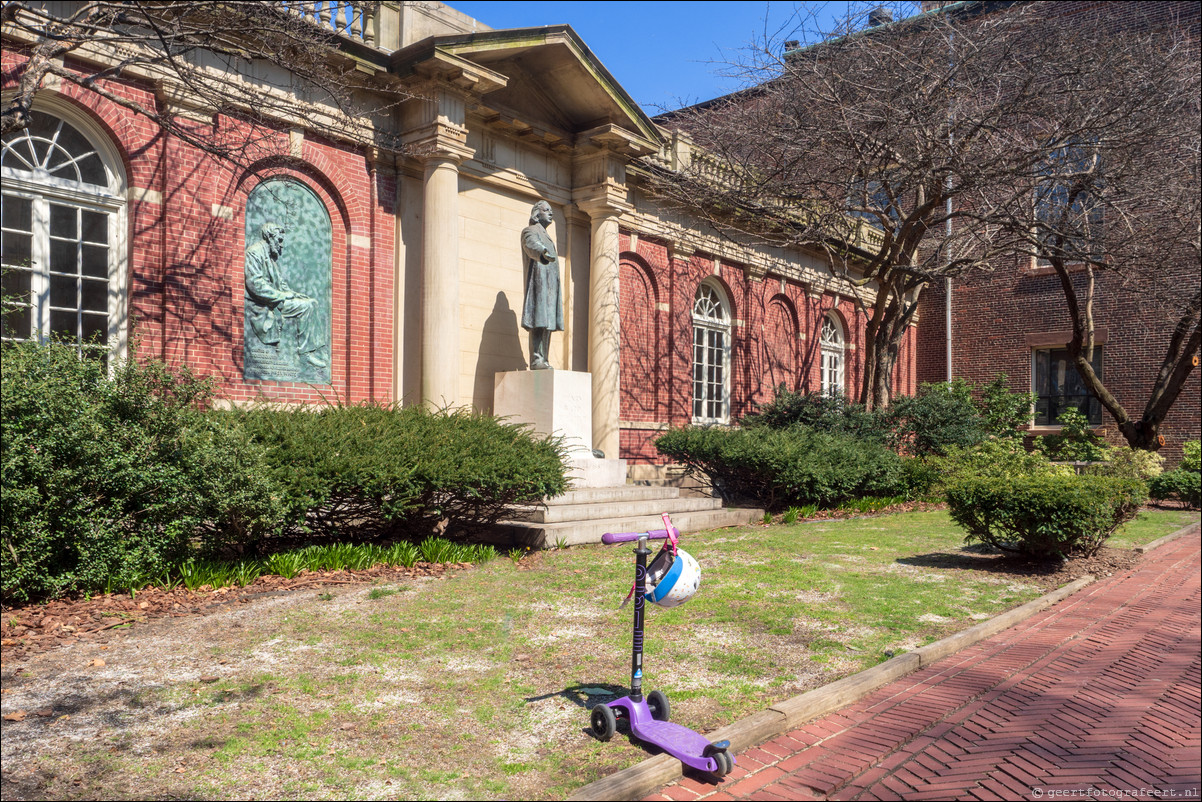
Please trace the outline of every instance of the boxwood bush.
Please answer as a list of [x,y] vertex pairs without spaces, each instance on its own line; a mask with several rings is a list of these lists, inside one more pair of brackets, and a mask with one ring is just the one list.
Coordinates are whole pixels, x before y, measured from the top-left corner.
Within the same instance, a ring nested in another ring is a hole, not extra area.
[[540,502],[544,496],[559,495],[567,489],[565,458],[559,440],[535,436],[527,428],[463,411],[433,412],[419,406],[379,405],[330,405],[313,411],[292,411],[260,407],[229,412],[266,452],[271,480],[280,486],[287,511],[286,535],[367,539],[385,536],[425,536],[436,530],[461,536],[496,523],[512,504]]
[[668,431],[654,443],[661,453],[683,464],[692,473],[706,475],[723,497],[732,501],[753,500],[772,510],[808,504],[831,506],[844,500],[867,496],[895,496],[912,494],[911,479],[922,474],[906,471],[903,459],[881,444],[845,434],[821,432],[800,425],[782,429],[761,426],[745,429],[690,427]]
[[184,370],[176,373],[156,362],[140,364],[132,359],[115,367],[111,376],[101,360],[78,356],[75,344],[6,343],[0,350],[3,448],[0,505],[2,592],[5,603],[20,603],[41,597],[142,585],[195,553],[219,551],[230,543],[258,539],[276,528],[281,512],[263,466],[263,454],[235,428],[218,424],[201,410],[210,398],[210,386]]
[[1046,473],[1010,475],[959,476],[947,484],[946,493],[952,519],[967,531],[966,541],[984,543],[1004,551],[1042,559],[1093,555],[1117,527],[1134,517],[1147,495],[1147,487],[1141,480],[1132,478]]
[[1154,477],[1150,483],[1151,497],[1160,500],[1177,499],[1195,508],[1202,506],[1202,441],[1190,441],[1183,444],[1183,460],[1177,468]]

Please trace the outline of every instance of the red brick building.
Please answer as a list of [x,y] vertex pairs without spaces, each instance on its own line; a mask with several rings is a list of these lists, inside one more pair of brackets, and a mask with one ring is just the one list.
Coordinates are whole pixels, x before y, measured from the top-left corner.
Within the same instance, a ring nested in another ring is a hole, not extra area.
[[[239,120],[190,105],[186,94],[132,73],[99,84],[118,103],[71,80],[51,79],[38,90],[29,127],[4,136],[4,289],[19,302],[4,318],[5,339],[101,336],[122,356],[136,338],[139,353],[216,378],[221,396],[234,403],[260,398],[295,403],[372,400],[469,406],[491,413],[495,374],[526,369],[525,334],[519,329],[524,283],[518,236],[535,201],[545,198],[554,209],[553,235],[562,265],[565,330],[554,335],[549,360],[556,369],[592,373],[594,444],[633,463],[661,463],[650,442],[668,426],[731,422],[773,396],[776,387],[853,393],[859,384],[864,323],[850,297],[810,253],[738,247],[661,208],[645,186],[646,161],[668,159],[672,134],[648,119],[567,25],[496,32],[440,3],[347,4],[355,24],[336,31],[370,83],[412,85],[421,95],[378,124],[408,143],[396,152],[338,135],[294,116],[254,146],[261,156],[235,166],[169,134],[130,106],[170,112],[198,137],[237,134]],[[247,256],[258,230],[248,230],[248,204],[255,189],[280,180],[311,192],[329,219],[329,265],[317,265],[329,305],[320,381],[247,378]],[[951,374],[984,382],[1004,370],[1017,390],[1031,387],[1033,353],[1056,345],[1065,326],[1050,277],[1002,271],[952,287]],[[1113,294],[1103,311],[1105,369],[1124,401],[1147,385],[1147,356],[1163,345],[1165,332]],[[936,286],[928,289],[920,320],[904,338],[893,380],[895,393],[912,394],[920,383],[948,378],[944,299]],[[4,23],[3,91],[7,103],[38,40],[24,27]],[[1169,423],[1172,450],[1199,433],[1197,373]],[[82,79],[113,56],[80,50],[65,56],[62,67]]]

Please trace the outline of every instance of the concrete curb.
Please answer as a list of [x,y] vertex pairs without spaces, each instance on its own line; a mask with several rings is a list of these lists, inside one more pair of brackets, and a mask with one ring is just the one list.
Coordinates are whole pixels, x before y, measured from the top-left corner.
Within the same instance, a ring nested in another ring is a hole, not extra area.
[[1142,546],[1133,547],[1133,551],[1141,553],[1146,553],[1160,546],[1184,536],[1190,534],[1197,532],[1202,528],[1202,524],[1192,524]]
[[[858,673],[776,704],[761,712],[709,733],[710,740],[730,739],[732,751],[737,752],[794,729],[861,699],[876,689],[935,661],[1005,630],[1073,594],[1095,581],[1093,575],[1086,575],[1065,586],[967,629]],[[681,762],[667,755],[659,755],[582,787],[567,798],[573,802],[592,800],[638,800],[682,776]],[[1192,524],[1133,550],[1144,553],[1202,528],[1201,524]]]

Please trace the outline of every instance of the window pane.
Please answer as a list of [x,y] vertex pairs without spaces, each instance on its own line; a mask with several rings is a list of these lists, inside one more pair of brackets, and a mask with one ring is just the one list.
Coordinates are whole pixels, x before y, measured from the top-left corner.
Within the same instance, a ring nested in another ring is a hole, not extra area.
[[6,268],[0,278],[0,286],[5,300],[27,304],[30,303],[31,284],[31,275],[30,271],[13,268]]
[[32,239],[30,235],[18,234],[3,231],[0,261],[5,265],[14,265],[20,267],[29,267],[31,263],[31,245]]
[[50,236],[74,239],[78,236],[77,222],[78,208],[50,204]]
[[42,137],[48,139],[53,139],[58,128],[60,122],[58,118],[40,111],[32,111],[29,116],[29,122],[26,132],[31,136]]
[[51,274],[50,279],[50,289],[49,302],[52,307],[72,309],[76,308],[78,303],[77,292],[77,278],[73,276],[62,276]]
[[84,275],[107,278],[108,274],[108,248],[103,246],[84,244],[82,248],[82,271]]
[[55,142],[75,158],[94,151],[94,149],[85,137],[76,129],[64,121],[62,127]]
[[83,210],[82,217],[83,240],[104,245],[108,245],[108,214]]
[[50,327],[51,335],[57,335],[64,338],[72,340],[77,339],[78,335],[77,328],[77,312],[73,311],[50,310]]
[[81,290],[81,308],[86,311],[99,312],[108,312],[108,281],[92,280],[83,280]]
[[24,172],[30,172],[33,159],[31,147],[27,139],[22,139],[4,151],[3,162],[4,167]]
[[82,314],[82,341],[87,342],[106,343],[108,338],[107,315],[87,314]]
[[80,180],[85,183],[101,186],[108,186],[108,181],[106,172],[99,157],[95,155],[91,155],[82,160],[77,163],[80,173]]
[[78,273],[77,254],[77,242],[71,241],[50,240],[50,271],[74,275]]
[[6,195],[3,197],[2,212],[2,223],[4,228],[28,232],[32,230],[32,200]]
[[27,339],[31,336],[32,309],[28,306],[13,308],[6,308],[0,318],[0,335],[6,338]]

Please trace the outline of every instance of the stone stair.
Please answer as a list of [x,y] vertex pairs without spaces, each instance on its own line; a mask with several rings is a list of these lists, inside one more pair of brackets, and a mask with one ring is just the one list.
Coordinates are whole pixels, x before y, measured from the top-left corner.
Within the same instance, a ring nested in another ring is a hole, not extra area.
[[683,533],[743,524],[762,518],[763,510],[746,508],[724,508],[720,499],[704,496],[683,494],[678,487],[625,485],[574,490],[547,501],[546,508],[534,507],[516,508],[511,519],[501,522],[500,528],[512,544],[537,548],[598,543],[605,532],[643,531],[663,527],[661,513],[668,513],[674,525]]

